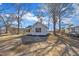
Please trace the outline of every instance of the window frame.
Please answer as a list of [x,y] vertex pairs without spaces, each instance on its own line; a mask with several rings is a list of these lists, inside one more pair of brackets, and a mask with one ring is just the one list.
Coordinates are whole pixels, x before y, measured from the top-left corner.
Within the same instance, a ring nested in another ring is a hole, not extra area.
[[41,32],[41,28],[35,28],[35,32]]

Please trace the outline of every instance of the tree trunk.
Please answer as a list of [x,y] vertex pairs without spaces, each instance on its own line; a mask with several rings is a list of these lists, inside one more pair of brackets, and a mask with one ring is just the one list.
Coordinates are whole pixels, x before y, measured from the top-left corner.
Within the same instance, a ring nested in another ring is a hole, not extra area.
[[59,34],[61,31],[61,19],[60,18],[61,16],[59,14]]
[[5,33],[7,34],[8,33],[8,29],[6,25],[5,31],[6,29]]
[[17,9],[18,13],[17,21],[18,25],[17,34],[19,34],[19,32],[20,22],[19,18],[20,20],[19,16],[20,10],[18,7],[18,11]]
[[59,18],[59,32],[61,32],[61,20]]
[[17,34],[19,34],[19,26],[20,28],[19,17],[18,19],[18,27],[17,31],[18,29]]
[[1,27],[0,29],[0,37],[1,35]]
[[53,34],[56,35],[56,24],[57,23],[53,22],[53,27],[54,31],[53,29]]
[[56,18],[54,14],[53,16],[53,27],[54,31],[53,29],[53,34],[56,35]]

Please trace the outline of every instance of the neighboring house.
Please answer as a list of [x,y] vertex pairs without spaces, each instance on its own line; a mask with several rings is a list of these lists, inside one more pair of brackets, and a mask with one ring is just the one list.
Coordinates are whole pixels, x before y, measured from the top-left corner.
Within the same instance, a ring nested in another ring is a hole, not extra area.
[[67,33],[67,35],[70,31],[71,33],[71,29],[67,28],[66,30],[65,28],[65,33]]
[[26,32],[27,30],[28,34],[33,35],[47,35],[48,33],[48,27],[43,24],[40,22],[36,22],[35,24],[26,28]]
[[79,33],[79,26],[74,26],[76,27],[72,27],[70,31],[73,32]]
[[72,34],[71,33],[79,34],[79,26],[73,26],[75,27],[68,28],[65,30],[65,34],[66,33]]
[[28,26],[27,28],[26,26],[26,31],[27,33],[31,32],[31,30],[32,26]]

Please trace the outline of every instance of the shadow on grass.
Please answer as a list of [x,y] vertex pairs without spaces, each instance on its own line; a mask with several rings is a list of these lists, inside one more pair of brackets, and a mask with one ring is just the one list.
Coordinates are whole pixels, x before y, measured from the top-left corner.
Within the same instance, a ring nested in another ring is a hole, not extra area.
[[[49,43],[49,45],[43,48],[40,48],[33,51],[30,51],[31,52],[25,53],[21,55],[29,55],[29,54],[33,54],[34,53],[36,56],[40,56],[40,55],[42,56],[48,53],[50,51],[56,46],[58,45],[59,40],[54,43],[54,44],[51,44]],[[49,47],[52,47],[50,49],[48,49]],[[47,48],[48,50],[46,50]],[[45,50],[46,50],[46,51]],[[44,52],[45,51],[45,52]]]
[[[39,56],[40,54],[41,56],[45,55],[52,50],[55,47],[60,44],[64,44],[66,47],[63,49],[63,52],[60,54],[60,56],[65,56],[65,55],[68,55],[71,56],[72,55],[72,53],[69,53],[70,49],[76,56],[79,56],[79,55],[76,50],[73,49],[72,47],[79,48],[77,46],[74,46],[73,42],[65,38],[64,38],[62,36],[59,35],[56,35],[58,37],[58,40],[53,44],[52,43],[47,46],[43,48],[40,48],[33,51],[30,51],[25,53],[25,52],[22,55],[29,55],[29,54],[33,54],[34,53],[35,55]],[[31,44],[31,43],[42,42],[38,40],[38,41],[34,41],[34,40],[32,40],[32,39],[38,38],[39,37],[40,38],[39,36],[27,36],[26,35],[22,37],[22,41],[24,44]],[[45,41],[47,40],[47,37],[49,37],[47,36],[45,37],[45,40],[43,39]],[[52,47],[50,49],[47,48]],[[29,39],[30,41],[28,41]],[[53,53],[52,51],[51,53]],[[31,39],[31,40],[30,39]],[[29,47],[30,48],[30,47]]]
[[[79,53],[78,55],[77,51],[76,51],[71,47],[79,48],[79,45],[76,46],[74,43],[75,42],[76,44],[76,42],[69,39],[63,38],[62,36],[56,35],[58,36],[60,41],[65,45],[66,45],[66,46],[63,53],[60,55],[63,55],[67,53],[68,55],[72,55],[69,53],[69,49],[77,56],[79,56]],[[79,44],[78,42],[77,44]]]

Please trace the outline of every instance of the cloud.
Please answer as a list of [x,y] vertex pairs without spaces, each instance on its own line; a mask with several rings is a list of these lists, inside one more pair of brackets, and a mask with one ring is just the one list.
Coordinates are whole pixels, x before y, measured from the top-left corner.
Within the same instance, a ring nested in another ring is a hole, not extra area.
[[43,24],[47,25],[49,21],[51,24],[50,18],[47,16],[43,17],[42,16],[43,22]]
[[62,22],[65,24],[72,24],[72,22],[71,18],[63,18]]
[[[39,21],[37,17],[38,16],[36,16],[32,13],[29,12],[27,13],[21,18],[27,21],[37,21],[35,22]],[[52,24],[52,21],[49,19],[52,19],[47,16],[44,17],[42,17],[43,21],[43,24],[47,25],[49,20],[50,24]]]
[[74,9],[75,8],[74,12],[75,11],[74,15],[75,13],[75,15],[79,14],[79,4],[73,4]]
[[42,18],[42,19],[47,21],[47,20],[51,19],[47,16],[43,17]]
[[32,21],[38,21],[38,18],[32,13],[29,12],[25,14],[22,18],[22,19]]
[[11,15],[8,14],[4,14],[8,17]]
[[18,24],[17,21],[13,21],[15,22],[12,22],[12,24]]
[[43,21],[43,24],[47,25],[48,23],[49,22]]
[[46,12],[48,11],[45,9],[38,9],[37,12],[47,13]]

